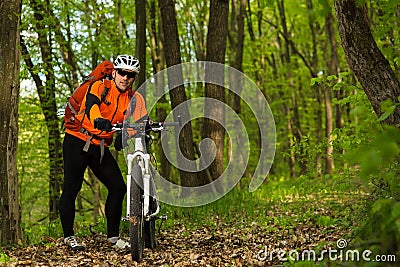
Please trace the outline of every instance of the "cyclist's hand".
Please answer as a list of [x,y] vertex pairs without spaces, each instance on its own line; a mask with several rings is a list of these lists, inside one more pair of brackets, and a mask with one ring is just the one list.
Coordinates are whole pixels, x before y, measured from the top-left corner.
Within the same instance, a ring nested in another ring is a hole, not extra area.
[[122,140],[122,134],[120,133],[118,134],[117,135],[114,142],[114,146],[117,151],[121,151],[123,147]]
[[110,121],[106,119],[102,118],[98,118],[94,120],[94,128],[101,130],[103,130],[107,132],[111,131],[112,127],[112,125]]

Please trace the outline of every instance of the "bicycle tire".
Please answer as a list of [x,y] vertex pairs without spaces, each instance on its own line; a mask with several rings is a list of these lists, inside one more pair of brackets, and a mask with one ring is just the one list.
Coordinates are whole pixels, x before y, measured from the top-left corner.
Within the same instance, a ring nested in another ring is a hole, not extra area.
[[138,185],[136,181],[142,181],[142,172],[139,166],[135,165],[133,168],[131,174],[132,179],[130,189],[131,198],[130,201],[130,219],[129,217],[130,225],[130,236],[131,252],[132,260],[139,262],[143,260],[144,238],[143,239],[144,229],[143,201],[142,197],[143,193],[142,188]]
[[[144,236],[145,242],[145,246],[146,248],[155,249],[156,245],[155,235],[156,229],[155,225],[156,227],[155,219],[150,219],[149,221],[145,221],[144,224],[144,230],[145,234]],[[156,209],[156,204],[154,199],[152,197],[151,200],[150,208],[153,213]]]
[[153,220],[149,220],[151,221],[145,221],[144,227],[145,229],[146,234],[145,237],[145,247],[154,250],[156,246],[155,233],[155,221]]
[[[145,242],[145,247],[154,250],[156,246],[156,241],[155,237],[156,229],[156,221],[155,223],[156,218],[151,218],[149,221],[145,221],[144,228],[145,236],[144,234]],[[153,196],[156,194],[154,184],[151,184],[150,191],[151,196],[150,199],[150,212],[152,213],[156,211],[158,205],[157,201]],[[150,173],[151,177],[154,177],[154,169],[151,168],[151,172]]]

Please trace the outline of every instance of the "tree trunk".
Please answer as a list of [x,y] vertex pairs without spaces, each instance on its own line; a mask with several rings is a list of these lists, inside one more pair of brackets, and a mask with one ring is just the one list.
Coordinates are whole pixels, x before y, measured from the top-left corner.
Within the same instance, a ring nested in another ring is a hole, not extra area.
[[[338,24],[339,33],[341,38],[347,61],[350,67],[354,72],[371,103],[377,116],[380,117],[383,113],[380,107],[384,101],[390,100],[394,103],[398,103],[397,97],[400,95],[400,83],[390,65],[390,64],[379,49],[373,37],[369,26],[366,7],[358,5],[356,0],[336,0],[334,3]],[[400,107],[397,107],[393,114],[383,122],[400,128]]]
[[22,51],[26,65],[32,77],[35,82],[40,100],[41,106],[45,119],[49,134],[48,139],[48,149],[50,166],[49,181],[49,215],[50,221],[57,219],[58,215],[58,206],[63,172],[62,163],[62,150],[59,123],[57,112],[55,90],[55,78],[52,64],[51,37],[50,30],[46,28],[45,19],[51,14],[41,1],[32,1],[31,4],[34,11],[34,16],[36,20],[36,29],[38,37],[41,55],[45,72],[46,82],[44,86],[39,76],[34,70],[34,66],[24,42],[21,42]]
[[[230,66],[242,72],[243,55],[244,41],[244,22],[246,9],[246,5],[248,0],[232,0],[231,23],[229,34],[230,48]],[[238,114],[240,114],[241,106],[241,100],[239,95],[231,93],[229,98],[231,108]],[[229,80],[231,84],[230,86],[236,86],[237,88],[241,88],[240,81],[241,80],[236,77],[231,76]],[[238,89],[238,93],[242,92]]]
[[[318,34],[317,29],[319,28],[317,22],[315,18],[312,14],[314,12],[313,1],[311,0],[306,0],[306,4],[309,12],[309,16],[308,16],[312,42],[312,54],[311,61],[309,65],[311,75],[311,79],[317,76],[319,66],[318,49]],[[318,144],[323,142],[323,120],[322,120],[324,108],[323,102],[330,104],[330,97],[328,101],[320,85],[317,85],[316,96],[317,101],[318,105],[316,108],[316,130],[317,142]],[[322,152],[317,152],[315,160],[316,169],[316,173],[319,177],[322,173],[322,159],[323,155]],[[325,112],[326,117],[329,116]]]
[[[181,179],[181,185],[191,187],[198,185],[197,173],[185,171],[186,170],[195,170],[195,152],[193,146],[193,136],[188,106],[184,103],[187,99],[185,88],[183,84],[183,76],[182,69],[178,67],[167,71],[168,75],[168,85],[174,117],[176,120],[178,115],[182,115],[182,121],[187,122],[183,128],[179,137],[179,148],[185,158],[191,162],[178,158],[178,163]],[[164,39],[165,56],[167,67],[169,67],[181,64],[181,57],[177,23],[174,2],[173,0],[162,0],[164,1],[159,1]],[[178,135],[178,129],[174,132]],[[179,104],[179,109],[177,108]]]
[[[207,2],[205,1],[199,1],[199,2],[195,4],[198,11],[198,17],[196,17],[196,23],[192,23],[190,26],[190,31],[197,61],[204,61],[206,57],[206,41],[205,26],[207,23],[208,15],[207,8],[208,10]],[[201,87],[201,91],[203,90],[202,86],[198,86]]]
[[[333,147],[333,138],[332,134],[333,130],[333,113],[331,99],[331,89],[329,86],[325,91],[325,102],[326,122],[325,120],[326,128],[327,147],[326,150],[326,166],[325,173],[330,174],[332,173],[334,168]],[[339,61],[337,51],[337,46],[335,38],[333,23],[333,16],[331,12],[329,12],[325,19],[326,34],[329,46],[329,51],[327,51],[328,59],[329,72],[328,75],[334,75],[339,76]],[[342,118],[340,105],[336,103],[336,126],[341,128],[341,124]],[[339,99],[341,95],[340,90],[335,91],[335,96]]]
[[18,76],[20,65],[19,38],[19,32],[21,9],[21,1],[17,0],[0,2],[0,13],[3,14],[0,18],[0,59],[0,78],[2,82],[0,89],[0,193],[0,246],[7,246],[22,242],[22,235],[20,225],[20,209],[18,203],[18,184],[17,161],[18,131],[18,108],[19,80]]
[[[215,157],[214,161],[210,164],[209,169],[210,174],[213,179],[217,179],[224,171],[224,150],[225,130],[221,124],[225,122],[225,105],[214,105],[207,102],[207,98],[215,99],[225,103],[225,88],[217,85],[216,84],[206,83],[205,88],[205,108],[204,112],[203,139],[209,138],[215,143],[216,149]],[[225,62],[226,43],[228,31],[229,0],[210,0],[210,14],[207,38],[207,44],[206,61],[210,61],[224,64]],[[213,80],[219,81],[219,84],[224,84],[224,70],[222,66],[220,71],[213,71],[212,74],[210,69],[206,69],[205,76],[206,81],[213,77]],[[212,155],[212,147],[207,146],[205,150],[205,154]],[[216,119],[208,119],[212,117]]]
[[74,52],[72,48],[71,40],[73,37],[71,36],[70,14],[71,11],[68,8],[68,2],[64,3],[66,9],[67,17],[66,36],[64,36],[62,28],[62,24],[54,13],[50,9],[49,12],[51,17],[54,21],[54,37],[60,48],[60,52],[62,56],[64,63],[71,66],[70,79],[66,79],[66,82],[72,93],[75,87],[79,85],[78,71],[76,59]]
[[[122,0],[117,0],[117,8],[118,26],[118,41],[121,37],[122,38],[123,23],[121,11]],[[116,44],[117,49],[117,53],[119,54],[121,49],[121,42],[117,41]]]
[[[159,10],[156,7],[156,0],[152,0],[150,3],[149,16],[150,14],[150,20],[148,24],[150,39],[151,54],[153,67],[153,74],[156,74],[161,71],[164,67],[164,55],[163,40],[161,24],[159,19],[157,28],[157,16]],[[158,159],[160,162],[161,169],[160,172],[161,176],[169,180],[170,178],[171,168],[163,149],[162,150],[161,146],[158,155]],[[163,95],[160,99],[158,103],[162,104],[167,103],[166,98],[164,94],[164,89],[165,85],[163,77],[156,76],[155,85],[156,83],[156,89],[161,91],[156,92],[157,95]],[[164,121],[167,116],[166,108],[161,105],[156,107],[156,113],[157,121]]]
[[[293,148],[295,144],[300,142],[299,138],[303,135],[298,135],[297,133],[301,132],[299,128],[296,132],[296,121],[298,121],[292,114],[290,107],[288,106],[289,100],[286,104],[285,101],[282,106],[285,117],[287,121],[286,125],[288,140],[289,159],[289,163],[290,177],[293,178],[296,176],[296,164],[297,160]],[[284,2],[283,0],[277,0],[280,22],[282,29],[284,40],[281,51],[280,56],[283,66],[288,70],[285,78],[290,84],[289,88],[294,88],[293,81],[293,76],[291,70],[291,54],[289,37],[289,33],[287,25]],[[293,110],[297,110],[296,103],[297,103],[296,98],[295,92],[288,92],[291,96],[291,101]],[[281,91],[280,95],[283,99],[285,96],[285,92]]]
[[[238,70],[238,71],[242,71],[244,43],[244,21],[246,13],[246,8],[247,0],[232,0],[231,16],[231,20],[229,33],[230,53],[230,66]],[[229,83],[230,88],[238,88],[236,91],[238,94],[228,91],[228,101],[231,108],[239,115],[241,111],[241,99],[239,95],[242,91],[242,82],[240,78],[232,72],[230,72]],[[238,164],[242,165],[244,161],[244,156],[241,149],[239,152],[239,160]],[[228,142],[228,157],[231,158],[232,156],[232,142]],[[238,124],[241,122],[235,122]],[[239,140],[236,140],[237,143]],[[235,127],[239,127],[238,125]]]
[[[322,143],[323,135],[323,131],[322,127],[323,121],[323,111],[322,104],[323,100],[322,85],[318,84],[317,83],[314,87],[316,97],[318,105],[316,107],[316,128],[315,132],[316,140],[316,144],[320,144]],[[316,175],[321,177],[322,173],[322,154],[318,150],[317,153],[315,157]]]
[[[330,58],[327,59],[329,68],[329,75],[336,75],[339,77],[340,68],[339,70],[339,60],[337,42],[335,37],[334,18],[333,14],[330,11],[327,16],[325,21],[327,37],[330,48]],[[335,128],[343,128],[344,124],[342,108],[340,104],[335,104]],[[334,93],[335,98],[340,101],[343,97],[343,93],[341,89],[337,89]]]
[[327,87],[324,92],[325,108],[325,136],[327,140],[327,144],[325,156],[326,157],[325,162],[326,164],[325,169],[325,173],[328,174],[332,174],[334,168],[333,149],[333,138],[332,134],[333,130],[333,115],[331,99],[331,88]]
[[[141,68],[141,70],[138,76],[137,82],[137,86],[139,86],[146,81],[146,76],[146,0],[135,0],[136,24],[136,56],[139,60]],[[146,92],[144,87],[140,93],[145,97]]]
[[88,175],[90,187],[93,195],[93,216],[94,222],[97,222],[97,220],[99,216],[103,216],[105,214],[104,209],[104,207],[102,207],[102,199],[100,182],[99,181],[94,174],[90,168],[89,167],[87,171]]

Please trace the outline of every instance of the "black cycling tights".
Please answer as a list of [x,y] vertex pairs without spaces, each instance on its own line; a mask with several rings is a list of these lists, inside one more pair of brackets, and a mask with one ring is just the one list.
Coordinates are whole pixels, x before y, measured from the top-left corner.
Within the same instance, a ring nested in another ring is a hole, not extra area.
[[63,146],[64,170],[64,178],[63,191],[60,200],[60,217],[65,237],[74,235],[73,227],[75,215],[75,202],[77,195],[81,189],[85,170],[89,166],[98,179],[105,185],[108,190],[108,194],[105,206],[105,211],[107,222],[108,237],[119,236],[119,228],[122,212],[122,204],[126,191],[126,186],[117,163],[108,148],[105,148],[104,155],[100,165],[100,147],[95,145],[91,144],[87,153],[82,150],[86,142],[69,134],[65,134]]

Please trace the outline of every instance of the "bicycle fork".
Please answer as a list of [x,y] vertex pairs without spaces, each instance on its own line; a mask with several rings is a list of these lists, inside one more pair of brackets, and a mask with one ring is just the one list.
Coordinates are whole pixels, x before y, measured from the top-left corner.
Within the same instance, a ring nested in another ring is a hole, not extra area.
[[156,210],[152,213],[150,213],[151,185],[150,168],[149,164],[150,160],[150,155],[137,150],[135,153],[127,155],[128,170],[127,179],[127,212],[126,211],[127,216],[122,220],[129,220],[130,216],[131,216],[130,211],[130,191],[131,183],[136,182],[131,175],[134,164],[134,160],[138,157],[138,163],[141,168],[142,172],[143,183],[143,208],[144,220],[148,221],[149,220],[157,215],[160,211],[160,207],[157,198],[153,197],[156,202]]

